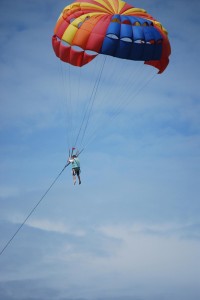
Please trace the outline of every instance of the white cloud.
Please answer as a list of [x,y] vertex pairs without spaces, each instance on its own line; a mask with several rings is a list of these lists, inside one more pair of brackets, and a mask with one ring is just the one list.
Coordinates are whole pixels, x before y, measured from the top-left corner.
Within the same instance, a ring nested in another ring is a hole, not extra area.
[[[78,228],[74,228],[74,226],[67,225],[65,222],[45,219],[41,219],[35,218],[32,217],[25,222],[26,226],[33,228],[38,229],[42,231],[53,232],[60,234],[65,234],[74,236],[79,237],[84,237],[86,233],[85,230]],[[21,224],[25,217],[17,213],[11,215],[7,217],[7,220],[14,224]]]
[[56,221],[52,221],[45,219],[40,219],[42,220],[36,219],[31,219],[33,220],[28,220],[26,224],[31,227],[34,228],[50,232],[54,232],[62,234],[66,234],[73,235],[78,237],[82,237],[86,234],[84,230],[75,228],[71,228],[71,227],[66,225],[64,222]]
[[[64,264],[66,270],[62,272],[62,279],[60,283],[62,286],[66,279],[69,286],[75,281],[77,282],[77,290],[74,295],[79,296],[86,294],[92,297],[96,294],[103,295],[102,286],[105,294],[110,295],[108,293],[121,295],[126,289],[126,295],[137,293],[142,296],[141,287],[146,288],[145,297],[159,286],[159,290],[168,291],[172,289],[175,282],[177,286],[189,287],[198,285],[200,270],[199,258],[200,244],[198,240],[181,239],[177,232],[182,231],[184,225],[174,223],[160,224],[150,224],[134,223],[132,224],[120,224],[116,225],[112,224],[100,227],[98,227],[94,230],[95,236],[90,242],[90,247],[86,248],[82,248],[80,244],[76,245],[71,242],[67,244],[51,256],[51,260]],[[99,249],[101,252],[96,251],[91,251],[93,244],[99,241]],[[94,291],[90,290],[91,285],[94,287]]]
[[174,238],[181,239],[182,235],[183,232],[194,226],[198,225],[198,223],[196,224],[191,222],[187,222],[185,223],[138,223],[123,225],[121,226],[117,224],[118,225],[105,226],[99,227],[98,230],[107,236],[111,238],[115,238],[120,240],[125,241],[132,236],[137,235],[151,236],[155,236],[167,238],[170,237]]

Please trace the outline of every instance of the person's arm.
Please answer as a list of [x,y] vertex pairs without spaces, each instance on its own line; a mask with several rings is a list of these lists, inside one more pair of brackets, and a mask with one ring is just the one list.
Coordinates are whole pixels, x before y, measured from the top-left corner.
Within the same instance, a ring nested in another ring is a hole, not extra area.
[[72,163],[74,160],[74,159],[69,157],[68,160],[68,162]]

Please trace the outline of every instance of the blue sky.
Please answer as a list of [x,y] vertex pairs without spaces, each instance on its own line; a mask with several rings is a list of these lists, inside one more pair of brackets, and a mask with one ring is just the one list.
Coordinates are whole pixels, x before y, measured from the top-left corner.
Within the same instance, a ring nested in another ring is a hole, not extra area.
[[[116,69],[112,59],[106,59],[101,82],[96,97],[87,134],[98,124],[95,140],[90,139],[80,157],[82,169],[82,186],[73,186],[70,169],[67,168],[37,209],[0,258],[0,300],[76,300],[80,299],[87,300],[196,300],[200,298],[200,208],[199,204],[200,186],[200,152],[199,55],[200,47],[198,22],[200,6],[199,1],[194,0],[189,4],[184,0],[152,1],[128,1],[134,6],[144,8],[167,28],[172,49],[169,66],[162,75],[152,75],[149,67],[136,67],[120,61]],[[70,116],[65,98],[74,97],[75,116],[82,106],[80,101],[87,98],[95,72],[101,69],[102,57],[98,58],[85,70],[80,83],[75,82],[76,70],[63,66],[54,55],[51,45],[51,38],[55,23],[66,1],[40,0],[17,1],[1,0],[0,7],[0,99],[1,103],[0,120],[0,243],[1,250],[64,166],[68,155],[69,140],[67,120]],[[127,104],[120,108],[120,114],[112,117],[121,98],[127,100]],[[152,78],[141,92],[139,86]],[[72,87],[73,96],[69,94],[69,82]],[[123,69],[130,80],[124,79]],[[137,82],[138,73],[141,73],[141,80]],[[123,81],[126,85],[120,86],[119,79]],[[66,81],[70,71],[71,81]]]

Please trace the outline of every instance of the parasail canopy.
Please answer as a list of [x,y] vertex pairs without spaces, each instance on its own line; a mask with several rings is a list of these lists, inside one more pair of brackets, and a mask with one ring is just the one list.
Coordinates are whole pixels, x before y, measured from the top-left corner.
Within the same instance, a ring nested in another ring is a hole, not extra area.
[[63,61],[75,66],[82,66],[88,63],[92,60],[99,54],[107,55],[124,59],[139,61],[143,61],[147,64],[154,66],[162,73],[167,67],[169,60],[169,56],[171,51],[166,29],[155,19],[143,9],[134,7],[120,0],[84,0],[82,1],[77,1],[65,7],[57,21],[52,39],[53,48],[57,56]]

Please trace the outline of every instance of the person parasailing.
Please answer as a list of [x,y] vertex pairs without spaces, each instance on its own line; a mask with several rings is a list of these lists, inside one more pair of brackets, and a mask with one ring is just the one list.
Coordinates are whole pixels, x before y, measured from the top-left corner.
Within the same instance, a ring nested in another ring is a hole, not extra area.
[[72,167],[72,174],[74,186],[76,183],[76,176],[77,176],[79,181],[79,185],[81,184],[80,173],[81,172],[80,167],[80,162],[78,156],[78,154],[76,153],[74,153],[75,148],[72,148],[72,153],[73,154],[69,155],[68,162],[71,163]]

